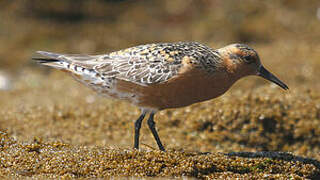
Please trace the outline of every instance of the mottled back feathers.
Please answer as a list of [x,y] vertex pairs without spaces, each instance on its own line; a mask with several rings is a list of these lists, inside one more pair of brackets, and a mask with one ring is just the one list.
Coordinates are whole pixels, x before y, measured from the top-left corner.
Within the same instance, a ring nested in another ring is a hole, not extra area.
[[[164,43],[141,45],[103,55],[89,56],[91,55],[68,55],[39,51],[38,53],[44,56],[44,58],[34,58],[37,60],[61,60],[60,65],[66,68],[70,68],[70,66],[77,70],[88,70],[96,72],[98,76],[104,79],[119,79],[143,85],[147,85],[166,82],[171,78],[178,74],[181,67],[184,66],[183,61],[184,58],[188,58],[191,64],[196,68],[202,68],[209,72],[215,71],[219,60],[219,53],[208,47],[196,42],[179,42],[177,43]],[[53,66],[48,61],[45,65]]]

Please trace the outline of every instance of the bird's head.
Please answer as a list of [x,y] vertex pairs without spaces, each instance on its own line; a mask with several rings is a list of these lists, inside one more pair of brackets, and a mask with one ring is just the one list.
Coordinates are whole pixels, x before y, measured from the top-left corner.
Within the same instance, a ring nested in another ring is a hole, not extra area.
[[218,51],[220,54],[223,60],[223,64],[225,68],[230,75],[235,76],[239,78],[249,75],[257,75],[274,83],[278,85],[282,88],[286,90],[288,89],[288,86],[281,81],[274,75],[264,68],[260,61],[260,59],[257,52],[252,48],[244,44],[232,44],[225,47],[218,49]]

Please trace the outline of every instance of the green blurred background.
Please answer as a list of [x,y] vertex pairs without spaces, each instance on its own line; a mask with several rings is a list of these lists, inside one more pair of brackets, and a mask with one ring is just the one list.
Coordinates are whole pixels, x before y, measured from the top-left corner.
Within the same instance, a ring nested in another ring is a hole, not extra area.
[[[64,73],[38,66],[30,60],[35,51],[42,50],[64,53],[89,54],[101,54],[141,44],[155,42],[196,41],[218,48],[233,43],[247,43],[258,51],[262,61],[268,69],[289,85],[290,91],[285,92],[258,77],[249,77],[241,80],[222,98],[180,109],[163,111],[156,116],[157,126],[166,146],[170,148],[179,148],[204,151],[245,151],[266,150],[291,151],[298,154],[319,158],[320,140],[320,95],[319,91],[320,63],[320,0],[270,0],[266,1],[246,0],[239,1],[233,0],[136,0],[71,0],[67,1],[55,0],[1,0],[0,5],[0,80],[2,84],[0,94],[0,128],[21,141],[27,141],[37,137],[47,140],[59,140],[78,145],[118,146],[127,148],[132,146],[133,122],[139,115],[138,109],[123,102],[99,98]],[[151,146],[156,147],[149,131],[144,127],[142,141]]]

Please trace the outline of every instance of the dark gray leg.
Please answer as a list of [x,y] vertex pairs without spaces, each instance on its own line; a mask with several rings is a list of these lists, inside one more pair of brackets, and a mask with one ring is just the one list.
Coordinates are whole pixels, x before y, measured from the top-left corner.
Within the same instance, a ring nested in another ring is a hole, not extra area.
[[140,132],[141,124],[146,114],[145,110],[144,112],[143,110],[142,113],[139,118],[135,121],[135,132],[134,143],[134,147],[135,149],[139,149],[139,140]]
[[147,122],[150,130],[151,130],[152,133],[157,143],[159,148],[161,151],[165,151],[165,149],[162,144],[157,132],[155,128],[154,115],[153,111],[152,113],[151,111],[149,118]]

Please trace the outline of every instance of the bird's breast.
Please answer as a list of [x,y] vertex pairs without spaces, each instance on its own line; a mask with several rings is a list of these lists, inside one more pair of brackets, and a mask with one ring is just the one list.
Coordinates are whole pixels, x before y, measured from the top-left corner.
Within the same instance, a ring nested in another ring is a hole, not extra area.
[[119,91],[128,93],[135,94],[137,100],[135,104],[141,107],[162,110],[160,109],[172,108],[176,108],[190,105],[191,104],[207,100],[218,97],[228,90],[229,88],[234,82],[228,78],[227,74],[223,72],[217,72],[210,75],[202,70],[194,69],[187,72],[189,73],[180,74],[174,77],[166,82],[147,86],[143,86],[132,83],[125,81],[117,81],[117,88]]

